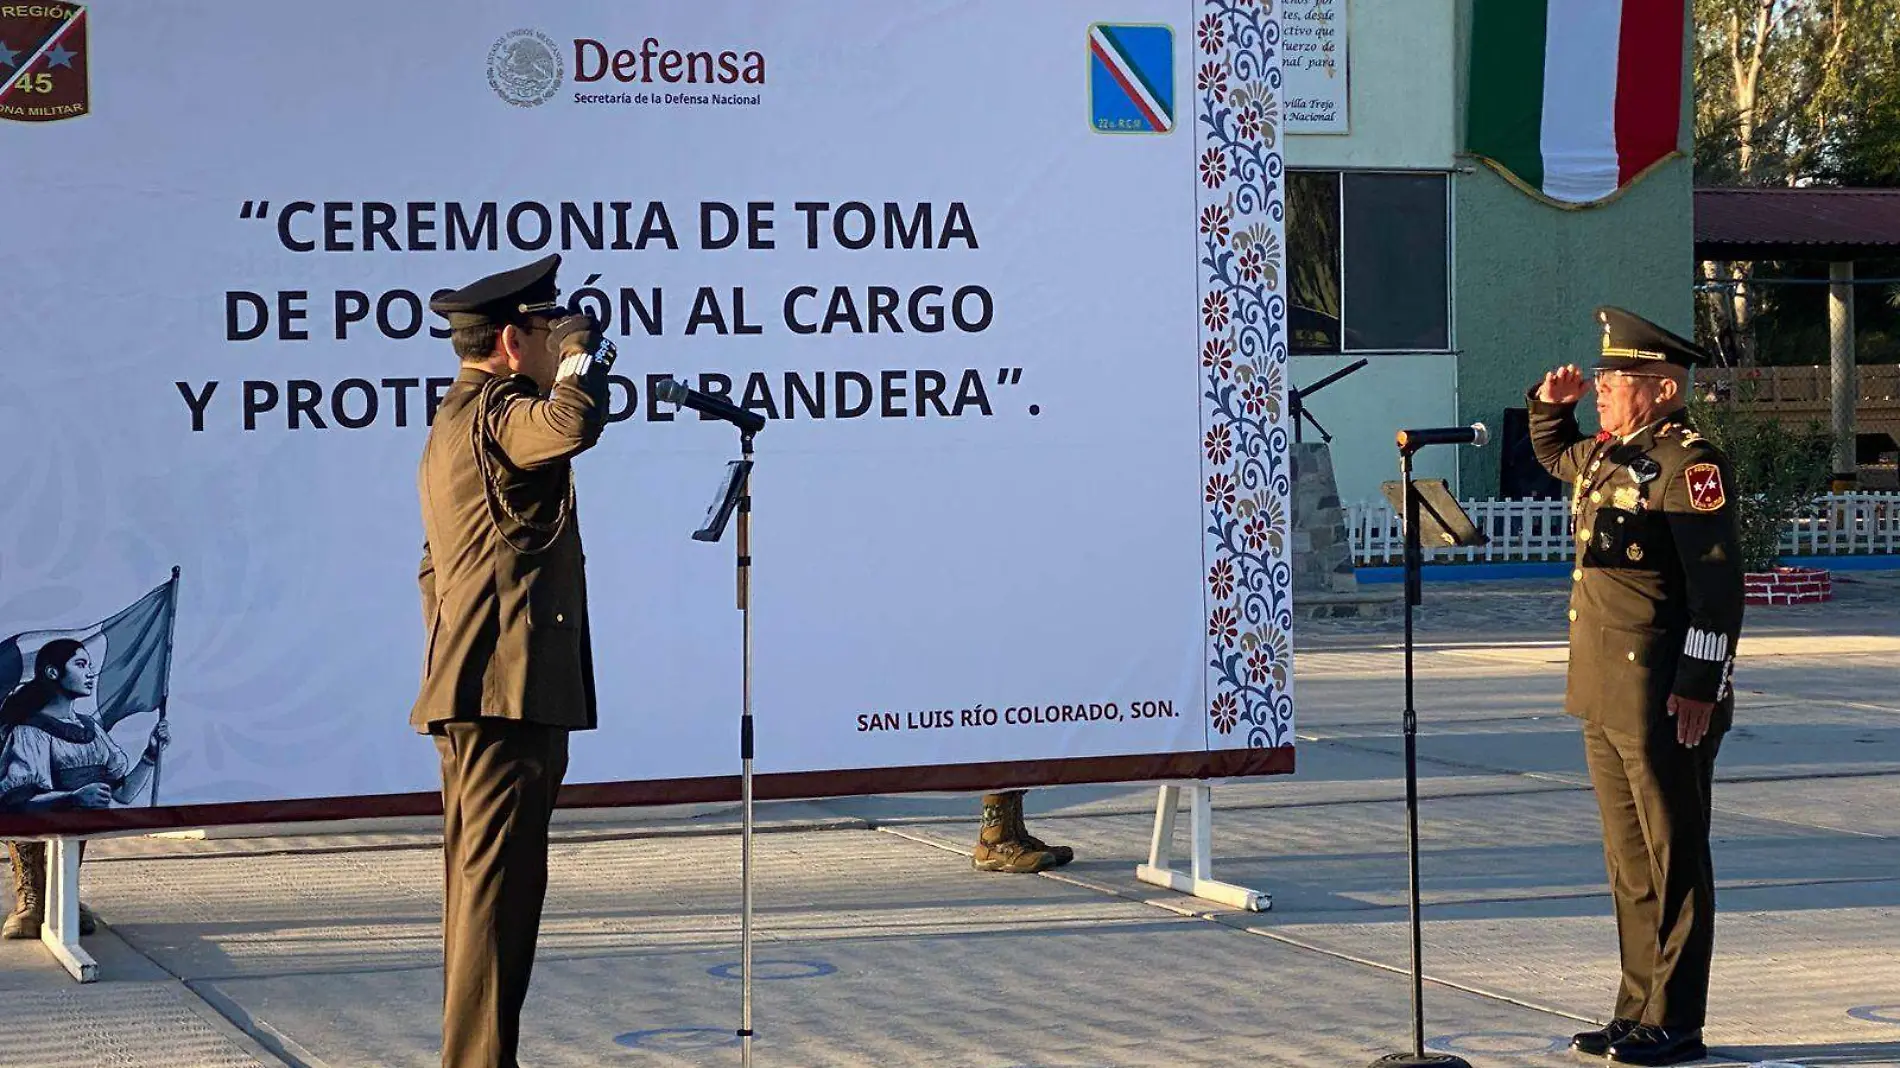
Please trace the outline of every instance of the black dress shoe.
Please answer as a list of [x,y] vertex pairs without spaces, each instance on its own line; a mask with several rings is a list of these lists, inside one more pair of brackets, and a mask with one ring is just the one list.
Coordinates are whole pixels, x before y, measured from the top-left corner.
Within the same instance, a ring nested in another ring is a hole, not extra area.
[[1700,1028],[1667,1028],[1641,1024],[1622,1039],[1611,1044],[1608,1054],[1613,1063],[1647,1066],[1673,1065],[1704,1059],[1707,1055]]
[[1570,1047],[1574,1051],[1593,1056],[1605,1056],[1612,1045],[1626,1036],[1639,1026],[1639,1020],[1617,1017],[1602,1029],[1580,1033],[1573,1036]]

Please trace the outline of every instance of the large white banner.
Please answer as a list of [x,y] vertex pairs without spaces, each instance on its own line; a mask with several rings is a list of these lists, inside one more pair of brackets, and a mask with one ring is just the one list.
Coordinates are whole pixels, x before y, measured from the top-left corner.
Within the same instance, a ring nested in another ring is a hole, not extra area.
[[653,400],[652,383],[671,375],[761,411],[751,535],[757,763],[762,797],[1290,771],[1292,732],[1278,31],[1268,5],[1210,0],[957,4],[671,2],[254,4],[225,0],[0,6],[0,228],[7,254],[5,383],[0,393],[0,690],[8,690],[0,833],[433,810],[435,750],[406,724],[422,656],[416,464],[434,406],[457,369],[430,295],[558,250],[562,298],[603,316],[619,349],[613,423],[576,467],[602,725],[573,739],[567,803],[645,803],[736,797],[742,665],[733,546],[691,540],[737,442],[731,427]]

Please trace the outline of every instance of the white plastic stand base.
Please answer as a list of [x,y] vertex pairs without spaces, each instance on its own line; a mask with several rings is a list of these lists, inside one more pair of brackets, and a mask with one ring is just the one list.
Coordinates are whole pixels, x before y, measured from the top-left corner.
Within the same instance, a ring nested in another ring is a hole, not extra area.
[[[1212,879],[1211,853],[1211,787],[1202,782],[1160,785],[1148,864],[1137,865],[1136,876],[1138,880],[1202,899],[1250,911],[1265,911],[1271,908],[1271,894]],[[1172,867],[1170,858],[1172,839],[1180,794],[1185,789],[1190,800],[1191,842],[1190,871],[1185,874]]]
[[98,979],[98,964],[80,945],[78,916],[80,863],[80,840],[72,838],[61,837],[48,840],[47,884],[45,891],[41,940],[59,963],[80,983],[91,983]]

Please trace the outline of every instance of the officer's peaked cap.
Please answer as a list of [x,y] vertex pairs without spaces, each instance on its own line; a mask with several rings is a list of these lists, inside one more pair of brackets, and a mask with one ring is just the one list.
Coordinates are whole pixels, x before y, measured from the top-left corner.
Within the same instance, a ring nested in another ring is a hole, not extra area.
[[524,266],[484,277],[460,289],[440,295],[430,302],[430,309],[448,319],[451,328],[487,325],[499,325],[519,321],[523,305],[543,304],[555,301],[559,292],[554,279],[562,257],[556,252]]
[[1594,312],[1601,328],[1600,354],[1595,366],[1598,371],[1617,370],[1635,373],[1656,372],[1665,364],[1683,368],[1692,368],[1713,363],[1708,354],[1694,343],[1640,316],[1619,307],[1601,306]]

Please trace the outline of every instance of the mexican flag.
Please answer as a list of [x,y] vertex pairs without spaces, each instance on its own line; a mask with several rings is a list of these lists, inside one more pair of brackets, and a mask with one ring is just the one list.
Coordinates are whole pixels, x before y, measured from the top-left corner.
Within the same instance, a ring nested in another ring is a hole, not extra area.
[[1590,206],[1612,198],[1651,168],[1677,152],[1682,116],[1685,32],[1688,18],[1685,0],[1474,0],[1468,91],[1466,148],[1530,193],[1564,207]]

